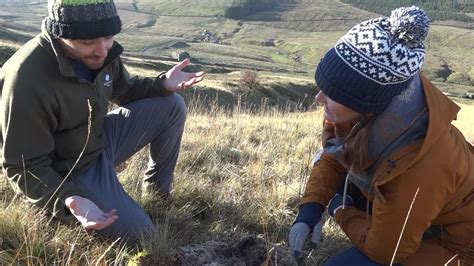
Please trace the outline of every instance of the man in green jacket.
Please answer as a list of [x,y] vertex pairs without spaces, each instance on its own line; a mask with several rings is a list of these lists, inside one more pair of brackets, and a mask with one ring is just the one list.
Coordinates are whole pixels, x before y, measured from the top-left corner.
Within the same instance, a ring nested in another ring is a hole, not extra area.
[[[117,177],[114,167],[123,162],[146,145],[150,143],[150,158],[144,181],[144,189],[165,195],[170,193],[174,170],[178,155],[186,114],[186,108],[182,98],[174,92],[183,90],[202,80],[204,73],[186,73],[181,70],[190,63],[187,59],[155,78],[130,77],[120,58],[123,49],[114,39],[114,35],[121,31],[121,22],[114,4],[111,0],[49,0],[48,5],[48,17],[43,21],[42,32],[26,44],[6,62],[0,72],[1,103],[0,107],[3,145],[2,154],[2,166],[12,186],[27,197],[29,201],[64,221],[78,221],[86,228],[95,230],[108,237],[136,237],[154,230],[154,226],[147,214],[124,190]],[[110,101],[120,107],[107,113]]]

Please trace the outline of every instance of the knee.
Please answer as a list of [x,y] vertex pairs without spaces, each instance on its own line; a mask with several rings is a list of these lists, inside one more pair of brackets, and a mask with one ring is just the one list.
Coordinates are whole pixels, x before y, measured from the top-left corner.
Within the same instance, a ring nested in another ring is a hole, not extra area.
[[182,96],[176,93],[175,93],[171,95],[174,99],[175,103],[175,107],[177,112],[182,120],[185,121],[187,113],[187,107],[185,102]]
[[168,108],[168,110],[173,121],[174,121],[178,124],[184,124],[187,114],[187,108],[184,100],[182,96],[176,93],[163,97],[161,97],[160,101],[164,101],[164,104],[158,105],[162,108]]

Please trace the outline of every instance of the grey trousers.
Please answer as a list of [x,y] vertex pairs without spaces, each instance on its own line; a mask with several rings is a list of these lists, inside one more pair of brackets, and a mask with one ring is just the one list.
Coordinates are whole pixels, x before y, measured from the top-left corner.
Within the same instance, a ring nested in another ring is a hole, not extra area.
[[94,201],[103,211],[108,212],[113,209],[117,210],[118,219],[110,226],[97,232],[107,237],[112,238],[121,237],[127,239],[136,238],[154,231],[155,227],[150,218],[145,212],[126,192],[119,181],[115,168],[145,146],[150,143],[150,156],[144,180],[145,187],[152,188],[162,193],[169,193],[171,189],[173,180],[173,174],[178,156],[187,111],[182,97],[176,94],[163,97],[147,98],[133,102],[109,112],[106,116],[104,124],[104,130],[106,147],[104,151],[93,165],[83,174],[76,178],[75,182],[79,183],[91,192]]

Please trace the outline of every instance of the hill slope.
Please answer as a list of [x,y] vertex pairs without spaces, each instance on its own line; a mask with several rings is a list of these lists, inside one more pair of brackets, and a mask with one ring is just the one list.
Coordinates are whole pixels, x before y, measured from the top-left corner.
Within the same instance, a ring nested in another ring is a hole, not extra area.
[[[192,59],[201,69],[214,74],[208,76],[209,81],[208,86],[217,86],[222,89],[231,90],[232,86],[222,85],[222,80],[237,81],[230,73],[249,69],[278,76],[284,76],[304,78],[311,84],[316,64],[325,52],[353,25],[363,20],[381,16],[338,1],[328,2],[324,0],[300,1],[275,1],[276,5],[264,11],[258,12],[241,20],[226,19],[222,16],[234,3],[246,1],[216,0],[211,6],[207,1],[183,0],[173,4],[163,0],[116,0],[123,23],[123,32],[116,37],[131,55],[129,62],[138,73],[148,73],[153,76],[158,71],[166,70],[174,63],[171,55],[175,52],[186,51],[191,54]],[[474,78],[473,31],[470,29],[433,25],[427,41],[427,57],[424,67],[425,73],[433,80],[440,83],[444,90],[462,93],[471,86]],[[20,42],[39,31],[39,26],[46,9],[46,1],[39,4],[24,6],[5,6],[0,9],[0,39],[3,32],[8,32],[11,40],[11,33],[24,36]],[[204,41],[204,32],[216,39],[215,43]],[[263,84],[268,83],[271,79],[262,80]]]

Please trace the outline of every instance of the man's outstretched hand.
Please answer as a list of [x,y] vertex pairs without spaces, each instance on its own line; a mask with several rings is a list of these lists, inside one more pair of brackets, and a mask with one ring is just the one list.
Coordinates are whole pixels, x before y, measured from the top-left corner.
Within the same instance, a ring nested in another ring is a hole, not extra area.
[[182,69],[186,67],[190,63],[190,59],[186,59],[176,65],[172,68],[166,73],[166,77],[164,81],[164,85],[165,89],[171,92],[178,92],[190,87],[195,84],[201,81],[204,76],[204,72],[191,73],[183,72]]
[[88,199],[80,196],[71,196],[65,199],[65,203],[73,215],[81,222],[82,226],[87,229],[100,230],[105,228],[109,226],[118,219],[115,209],[107,213],[103,212],[95,203]]

